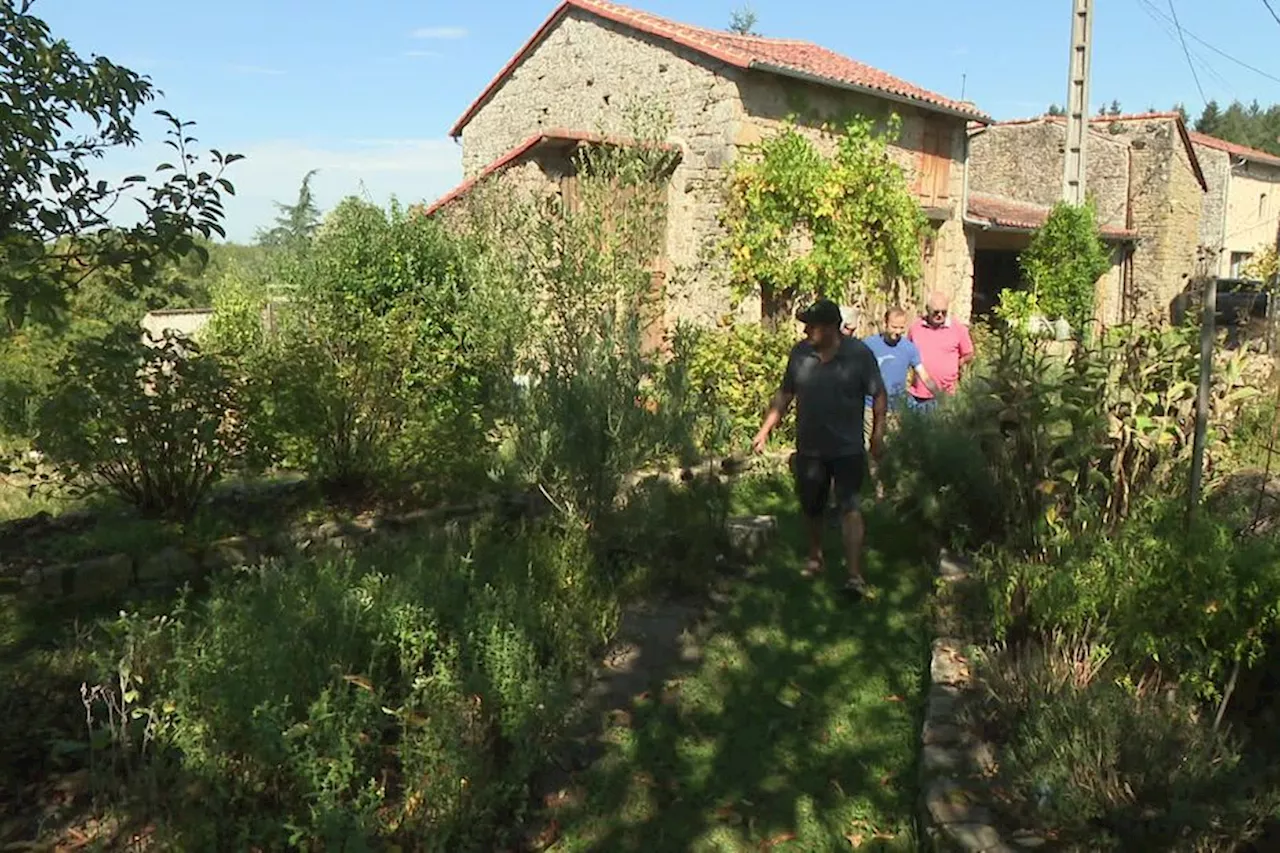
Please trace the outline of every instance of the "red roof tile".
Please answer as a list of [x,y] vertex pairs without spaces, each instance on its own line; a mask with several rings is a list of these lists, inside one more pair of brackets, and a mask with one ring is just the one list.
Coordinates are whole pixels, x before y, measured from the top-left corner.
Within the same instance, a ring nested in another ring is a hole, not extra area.
[[[989,227],[1016,230],[1035,230],[1044,224],[1052,208],[1040,205],[982,193],[969,193],[967,217]],[[1133,239],[1137,232],[1112,226],[1102,226],[1099,231],[1103,237],[1115,240]]]
[[[536,149],[548,143],[591,143],[605,145],[636,145],[636,141],[620,137],[606,136],[582,131],[559,129],[535,133],[489,164],[472,177],[465,180],[452,190],[428,206],[420,209],[423,214],[429,216],[463,196],[482,181],[514,165]],[[661,142],[660,147],[666,150],[676,150],[675,146]]]
[[1193,130],[1190,134],[1192,141],[1203,146],[1223,151],[1249,161],[1257,162],[1280,167],[1280,157],[1266,152],[1226,141]]
[[748,36],[683,24],[603,0],[564,0],[491,82],[451,129],[450,134],[456,137],[509,75],[571,9],[577,9],[659,39],[668,41],[740,69],[751,69],[810,80],[821,85],[855,89],[929,109],[987,122],[989,117],[967,102],[952,100],[817,45],[802,41]]

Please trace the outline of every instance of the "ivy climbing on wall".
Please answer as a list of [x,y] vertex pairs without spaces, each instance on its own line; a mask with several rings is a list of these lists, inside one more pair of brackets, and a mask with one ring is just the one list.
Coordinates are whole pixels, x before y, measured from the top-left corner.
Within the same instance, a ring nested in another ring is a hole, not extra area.
[[894,114],[882,132],[871,118],[857,116],[838,127],[824,126],[821,131],[835,143],[829,156],[792,121],[737,159],[731,172],[724,222],[735,298],[760,295],[764,317],[775,321],[788,315],[795,301],[819,296],[862,303],[869,289],[917,279],[921,275],[920,238],[927,221],[902,168],[891,158],[889,146],[899,135],[902,121]]

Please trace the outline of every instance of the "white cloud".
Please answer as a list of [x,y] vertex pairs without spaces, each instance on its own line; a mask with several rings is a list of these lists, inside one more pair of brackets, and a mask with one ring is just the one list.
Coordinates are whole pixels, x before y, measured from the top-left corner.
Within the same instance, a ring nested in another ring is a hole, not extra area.
[[[461,151],[453,140],[445,138],[337,140],[326,142],[281,139],[236,145],[218,145],[222,151],[239,153],[246,157],[229,167],[225,176],[235,185],[236,196],[223,198],[228,240],[251,241],[257,229],[271,223],[277,212],[273,202],[293,202],[305,173],[318,168],[311,185],[318,206],[325,211],[350,194],[384,205],[394,196],[405,205],[439,198],[461,181]],[[147,173],[165,159],[167,149],[155,144],[109,156],[102,173],[108,179],[134,173]],[[117,206],[118,221],[128,222],[136,215],[137,205],[129,204]]]
[[411,37],[418,39],[449,40],[457,40],[465,38],[469,34],[466,28],[454,26],[437,26],[433,27],[425,27],[416,29],[411,32]]

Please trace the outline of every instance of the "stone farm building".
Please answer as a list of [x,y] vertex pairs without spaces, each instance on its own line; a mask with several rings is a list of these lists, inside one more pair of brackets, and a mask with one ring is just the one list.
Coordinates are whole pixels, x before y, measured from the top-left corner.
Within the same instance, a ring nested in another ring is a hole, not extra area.
[[1265,152],[1231,143],[1193,131],[1190,136],[1201,163],[1208,186],[1201,222],[1200,242],[1216,254],[1216,275],[1235,278],[1251,257],[1264,247],[1275,246],[1280,229],[1280,158]]
[[[450,134],[461,141],[464,183],[426,209],[429,215],[447,207],[480,181],[515,172],[547,193],[562,192],[573,177],[570,154],[576,145],[626,141],[626,104],[662,104],[672,121],[665,141],[679,152],[668,188],[667,232],[659,276],[665,279],[667,323],[678,318],[709,325],[728,311],[727,264],[713,257],[721,232],[719,218],[728,166],[743,148],[761,140],[800,107],[805,115],[836,119],[855,113],[883,119],[894,111],[902,118],[902,133],[890,152],[906,171],[931,223],[925,242],[925,274],[917,290],[938,288],[954,294],[956,314],[968,318],[972,291],[972,235],[964,227],[968,125],[990,121],[970,103],[948,99],[811,43],[742,35],[685,25],[601,0],[564,0],[457,121]],[[757,300],[742,307],[747,317],[760,316]]]
[[[1198,271],[1225,276],[1235,274],[1260,245],[1275,245],[1280,217],[1280,158],[1189,131],[1178,112],[1097,117],[1091,121],[1088,145],[1086,186],[1096,205],[1103,238],[1113,247],[1113,268],[1097,283],[1098,318],[1108,324],[1152,316],[1167,316],[1171,303]],[[1003,289],[1022,286],[1017,257],[1061,195],[1066,131],[1063,117],[1043,116],[1032,119],[971,126],[969,222],[975,233],[974,299],[976,314],[991,309]]]

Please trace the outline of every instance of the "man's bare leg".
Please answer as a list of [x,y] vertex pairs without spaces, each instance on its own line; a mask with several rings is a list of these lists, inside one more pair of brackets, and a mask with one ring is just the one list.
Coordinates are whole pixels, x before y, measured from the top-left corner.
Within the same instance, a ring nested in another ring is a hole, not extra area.
[[862,581],[862,557],[865,529],[863,518],[861,512],[855,509],[844,513],[842,517],[842,535],[846,564],[851,580]]
[[805,571],[805,575],[811,575],[821,570],[824,562],[823,553],[823,536],[825,524],[825,513],[812,517],[806,517],[806,527],[808,535],[808,556]]

